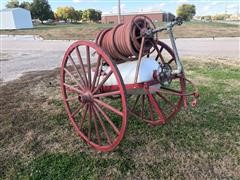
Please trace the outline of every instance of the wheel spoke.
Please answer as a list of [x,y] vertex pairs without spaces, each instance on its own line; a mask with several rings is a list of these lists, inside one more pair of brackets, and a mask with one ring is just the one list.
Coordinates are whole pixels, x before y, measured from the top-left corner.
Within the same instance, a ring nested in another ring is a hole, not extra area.
[[101,97],[106,97],[115,95],[119,95],[122,93],[119,91],[113,91],[111,92],[110,92],[98,94],[93,95],[94,98]]
[[85,69],[81,55],[79,50],[77,46],[76,48],[76,52],[78,59],[80,63],[80,65],[83,70],[83,74],[86,82],[86,87],[88,84],[88,82]]
[[[159,51],[160,53],[161,54],[163,50],[163,46],[162,45]],[[158,53],[155,59],[157,61],[159,57],[159,53]]]
[[97,86],[93,92],[94,95],[102,86],[107,80],[111,75],[113,72],[111,69],[106,76],[102,79],[101,83]]
[[80,90],[72,86],[65,83],[63,83],[63,85],[76,92],[80,94],[82,94],[84,93]]
[[119,130],[118,130],[107,114],[95,103],[96,108],[99,110],[99,111],[104,117],[111,126],[118,136],[120,134]]
[[85,120],[87,112],[88,112],[89,105],[87,103],[85,111],[83,113],[82,117],[79,128],[81,129]]
[[71,114],[72,116],[73,117],[86,105],[82,104]]
[[102,106],[115,113],[119,115],[119,116],[123,116],[123,113],[117,109],[109,105],[104,102],[99,100],[100,99],[94,98],[94,101]]
[[90,57],[90,53],[89,46],[86,46],[86,55],[87,59],[88,73],[88,80],[89,88],[91,88],[91,70]]
[[162,63],[165,63],[165,61],[161,53],[159,53],[159,57],[160,57]]
[[152,104],[149,97],[147,98],[148,100],[149,110],[150,114],[150,118],[152,122],[154,121],[153,118],[153,111]]
[[154,50],[155,48],[157,52],[159,57],[160,57],[162,65],[164,63],[165,63],[163,56],[162,57],[161,52],[155,42],[156,41],[151,41],[151,42],[154,47]]
[[103,122],[96,108],[94,107],[96,106],[93,106],[94,112],[96,115],[100,124],[101,124],[103,130],[109,144],[112,144],[111,139]]
[[164,117],[166,117],[163,111],[159,105],[156,99],[155,98],[152,94],[149,94],[149,99],[155,110],[159,117],[160,117],[161,121],[165,121],[166,118]]
[[88,139],[90,142],[91,136],[91,128],[92,114],[92,108],[90,104],[89,106],[89,110],[88,108],[89,112],[88,125]]
[[93,87],[91,88],[93,88],[92,91],[94,89],[96,84],[98,85],[101,77],[101,74],[103,63],[102,59],[101,61],[98,74],[97,79],[97,83],[96,81]]
[[141,95],[138,95],[136,99],[132,108],[132,111],[135,109],[136,105],[137,104],[139,100]]
[[159,51],[161,54],[162,52],[164,47],[162,45]]
[[141,30],[141,27],[134,21],[135,26],[136,25],[139,30]]
[[169,91],[181,94],[181,91],[176,90],[162,86],[161,88]]
[[99,68],[101,60],[101,56],[99,55],[98,57],[96,69],[93,79],[92,86],[91,90],[93,90],[93,89],[95,86],[96,81],[98,76],[100,76],[99,73],[100,75],[99,70]]
[[92,106],[93,113],[93,117],[94,125],[96,133],[97,140],[99,145],[101,145],[101,138],[100,137],[98,128],[96,120],[97,118],[95,112],[94,114],[94,110]]
[[72,80],[74,80],[77,85],[78,85],[81,90],[83,90],[83,87],[82,86],[70,72],[65,68],[64,67],[64,71],[70,76]]
[[136,37],[136,40],[140,39],[141,37],[142,39],[142,35],[140,35]]
[[167,103],[171,105],[171,106],[175,108],[175,105],[168,99],[162,95],[158,92],[155,93]]
[[84,81],[82,76],[78,69],[77,68],[77,67],[72,57],[70,56],[72,55],[68,55],[69,58],[71,63],[74,67],[75,70],[80,78],[84,85],[85,87],[86,85],[85,81]]
[[173,58],[169,60],[168,63],[169,64],[170,64],[176,59],[174,58]]

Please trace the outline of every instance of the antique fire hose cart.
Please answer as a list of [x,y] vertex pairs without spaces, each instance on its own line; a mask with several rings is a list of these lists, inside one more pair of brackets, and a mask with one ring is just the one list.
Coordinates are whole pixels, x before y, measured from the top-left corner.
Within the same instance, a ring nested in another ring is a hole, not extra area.
[[[102,31],[98,34],[95,42],[87,41],[78,41],[72,44],[67,50],[62,61],[61,72],[61,88],[66,111],[75,129],[82,139],[86,141],[92,147],[100,151],[108,151],[112,150],[119,144],[123,137],[125,132],[128,116],[132,115],[154,126],[165,124],[171,118],[179,111],[182,106],[187,107],[189,99],[193,107],[196,105],[198,93],[193,83],[185,78],[183,66],[178,54],[172,29],[176,25],[182,25],[182,20],[178,18],[168,24],[163,28],[156,28],[152,21],[146,16],[138,15],[128,22],[123,24],[119,24],[112,28],[106,29]],[[172,48],[158,39],[158,33],[167,30]]]

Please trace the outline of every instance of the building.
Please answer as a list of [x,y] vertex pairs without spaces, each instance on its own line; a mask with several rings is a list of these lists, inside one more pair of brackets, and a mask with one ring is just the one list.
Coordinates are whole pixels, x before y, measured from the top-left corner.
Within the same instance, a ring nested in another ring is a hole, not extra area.
[[[128,21],[134,17],[134,16],[139,15],[145,15],[149,17],[154,23],[159,22],[166,22],[171,21],[176,17],[173,14],[164,12],[159,12],[160,11],[156,12],[135,12],[123,14],[121,16],[121,22],[123,23]],[[103,14],[101,20],[102,23],[105,24],[117,24],[118,22],[118,15],[116,14]]]
[[30,11],[27,10],[22,8],[10,8],[8,9],[0,10],[0,29],[18,29],[33,28],[31,14],[30,15]]

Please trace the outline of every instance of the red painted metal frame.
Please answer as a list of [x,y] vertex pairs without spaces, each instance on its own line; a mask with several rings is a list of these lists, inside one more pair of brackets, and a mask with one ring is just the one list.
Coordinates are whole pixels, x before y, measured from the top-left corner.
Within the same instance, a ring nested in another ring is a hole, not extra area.
[[[173,89],[165,88],[167,87],[162,87],[158,89],[153,87],[155,86],[153,85],[157,85],[160,83],[156,80],[154,80],[142,83],[130,84],[125,84],[126,90],[134,90],[143,89],[145,93],[149,98],[152,104],[160,119],[153,121],[151,121],[144,119],[143,120],[153,125],[158,125],[165,124],[167,120],[168,120],[174,116],[180,109],[182,105],[183,99],[185,97],[192,96],[193,98],[191,105],[194,107],[197,105],[197,99],[199,96],[198,90],[193,82],[185,78],[184,76],[180,77],[179,76],[175,78],[178,79],[182,78],[189,83],[189,85],[193,87],[194,90],[192,92],[178,91]],[[151,92],[156,93],[166,94],[174,96],[179,96],[180,98],[179,102],[177,104],[175,109],[170,116],[166,117],[167,116],[163,114],[163,111],[159,106],[156,101],[153,97]],[[114,85],[110,86],[103,86],[101,90],[103,93],[107,93],[116,91],[118,89],[118,85]],[[129,109],[130,114],[137,115],[133,113],[132,113]]]

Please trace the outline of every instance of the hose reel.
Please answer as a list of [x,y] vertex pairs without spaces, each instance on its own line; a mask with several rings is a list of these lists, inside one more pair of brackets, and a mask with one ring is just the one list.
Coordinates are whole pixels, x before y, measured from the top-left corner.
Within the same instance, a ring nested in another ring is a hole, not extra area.
[[[155,25],[153,23],[151,19],[146,16],[142,15],[138,15],[140,16],[135,16],[132,20],[127,22],[127,23],[117,25],[112,28],[107,29],[102,31],[98,34],[96,39],[96,43],[101,47],[118,63],[122,61],[129,61],[134,60],[138,57],[142,40],[143,35],[150,29],[155,29]],[[156,39],[157,34],[156,33],[154,38],[154,36],[150,36],[147,38],[145,38],[144,46],[142,56],[143,56],[149,53],[151,48],[153,47],[152,42],[152,40]]]

